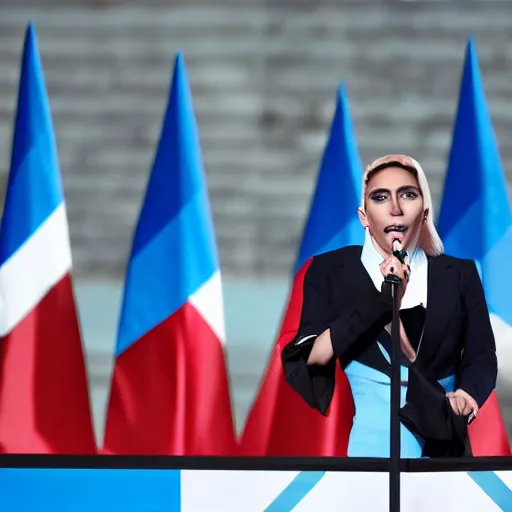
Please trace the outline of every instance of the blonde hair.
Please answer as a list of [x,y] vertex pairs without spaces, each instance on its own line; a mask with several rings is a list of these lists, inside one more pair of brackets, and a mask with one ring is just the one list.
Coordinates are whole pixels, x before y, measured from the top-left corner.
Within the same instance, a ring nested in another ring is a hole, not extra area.
[[381,157],[377,159],[367,166],[364,172],[363,181],[361,206],[361,210],[365,213],[365,200],[367,185],[373,173],[378,171],[387,167],[392,167],[394,163],[412,172],[416,177],[423,197],[424,205],[424,211],[428,210],[428,214],[425,221],[422,225],[419,238],[419,244],[426,254],[433,256],[438,256],[444,252],[444,246],[434,224],[434,215],[431,195],[430,190],[426,176],[422,168],[417,161],[406,155],[395,154]]

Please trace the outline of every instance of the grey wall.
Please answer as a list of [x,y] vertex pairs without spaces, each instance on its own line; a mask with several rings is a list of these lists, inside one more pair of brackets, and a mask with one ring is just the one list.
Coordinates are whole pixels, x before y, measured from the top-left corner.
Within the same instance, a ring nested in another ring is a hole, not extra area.
[[58,139],[70,220],[76,275],[121,277],[162,120],[175,51],[182,50],[188,67],[199,123],[223,271],[232,275],[284,275],[294,257],[333,110],[336,90],[341,79],[345,80],[364,164],[389,152],[407,152],[418,159],[430,177],[436,203],[442,185],[466,41],[471,32],[475,37],[492,113],[508,177],[512,168],[512,86],[509,78],[512,67],[512,3],[500,1],[439,2],[288,0],[159,1],[1,0],[0,7],[0,175],[4,177],[8,169],[10,137],[23,32],[29,17],[35,18]]

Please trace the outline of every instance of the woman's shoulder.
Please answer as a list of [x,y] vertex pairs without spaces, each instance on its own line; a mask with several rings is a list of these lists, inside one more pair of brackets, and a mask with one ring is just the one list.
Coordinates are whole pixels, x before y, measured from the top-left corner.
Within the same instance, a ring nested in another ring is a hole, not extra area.
[[350,245],[315,255],[312,259],[323,262],[339,262],[343,261],[347,259],[358,258],[361,256],[362,249],[362,245]]
[[318,254],[312,257],[310,263],[310,268],[318,271],[322,270],[327,271],[332,268],[346,263],[360,259],[362,250],[362,245],[352,245],[350,246],[346,246],[333,250]]
[[464,265],[468,263],[469,262],[475,262],[472,259],[456,257],[446,253],[442,253],[442,254],[434,256],[428,256],[429,258],[430,259],[441,262],[446,263],[450,263],[456,265]]
[[429,260],[440,263],[446,266],[456,267],[458,269],[464,272],[468,272],[477,271],[477,264],[475,260],[467,258],[463,258],[457,257],[445,253],[435,256],[429,256]]

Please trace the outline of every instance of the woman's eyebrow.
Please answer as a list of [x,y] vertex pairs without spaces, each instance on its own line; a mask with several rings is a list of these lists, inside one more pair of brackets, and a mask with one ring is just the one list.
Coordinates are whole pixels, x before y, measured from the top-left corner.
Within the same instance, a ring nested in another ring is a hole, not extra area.
[[368,191],[368,195],[378,193],[390,193],[390,190],[385,188],[379,188],[375,189],[372,189]]
[[[418,192],[419,194],[420,190],[417,186],[412,185],[406,185],[398,188],[397,191],[398,193],[410,190],[414,190]],[[390,193],[389,189],[384,188],[380,188],[372,189],[368,191],[368,195],[379,193],[381,194],[384,193]]]
[[398,193],[411,190],[417,191],[419,193],[421,192],[419,188],[417,186],[411,185],[408,185],[400,187],[397,190]]

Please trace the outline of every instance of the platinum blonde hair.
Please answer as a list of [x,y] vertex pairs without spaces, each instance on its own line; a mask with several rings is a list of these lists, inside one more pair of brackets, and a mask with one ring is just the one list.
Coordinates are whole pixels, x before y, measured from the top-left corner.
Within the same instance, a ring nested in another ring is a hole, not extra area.
[[418,162],[412,158],[405,155],[396,154],[385,156],[377,159],[367,166],[364,172],[361,204],[360,209],[365,213],[365,199],[368,182],[371,177],[373,172],[380,168],[392,167],[394,163],[414,171],[423,197],[424,206],[424,212],[428,211],[425,222],[422,224],[419,239],[419,244],[426,254],[432,256],[438,256],[444,252],[444,246],[434,224],[434,216],[432,200],[430,190],[426,176],[422,168]]

